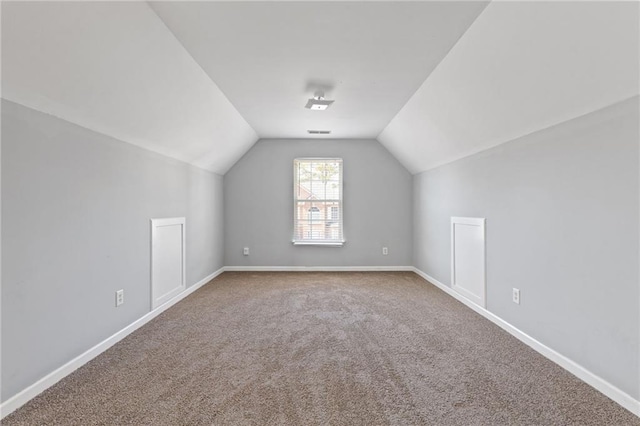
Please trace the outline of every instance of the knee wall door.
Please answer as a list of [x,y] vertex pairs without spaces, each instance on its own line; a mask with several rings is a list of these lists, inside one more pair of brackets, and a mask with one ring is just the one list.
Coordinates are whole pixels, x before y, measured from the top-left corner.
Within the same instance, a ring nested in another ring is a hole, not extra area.
[[185,218],[151,219],[151,306],[153,310],[185,290],[186,286],[185,279]]
[[451,257],[452,261],[451,274],[451,280],[452,288],[468,299],[481,306],[486,308],[486,268],[485,245],[485,218],[473,218],[451,217]]

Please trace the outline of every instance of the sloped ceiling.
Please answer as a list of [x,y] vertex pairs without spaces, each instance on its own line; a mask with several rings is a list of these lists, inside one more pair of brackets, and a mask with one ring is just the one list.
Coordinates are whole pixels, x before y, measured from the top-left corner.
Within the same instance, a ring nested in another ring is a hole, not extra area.
[[[248,122],[264,138],[294,138],[309,137],[307,130],[331,130],[330,138],[375,138],[413,94],[486,6],[487,2],[456,2],[153,2],[152,7]],[[316,90],[323,88],[328,99],[335,99],[335,103],[325,111],[312,111],[303,107]]]
[[484,11],[378,138],[412,173],[420,172],[621,101],[639,93],[639,15],[638,2],[493,2]]
[[[163,2],[159,3],[133,2],[2,2],[2,97],[128,142],[223,174],[261,137],[305,137],[307,129],[331,129],[338,138],[376,137],[413,173],[420,172],[587,113],[638,94],[639,6],[638,2],[492,2],[371,2]],[[319,87],[337,102],[326,112],[305,111],[304,103]]]
[[218,173],[225,173],[257,140],[257,135],[215,84],[185,50],[145,2],[2,2],[2,97],[128,142]]

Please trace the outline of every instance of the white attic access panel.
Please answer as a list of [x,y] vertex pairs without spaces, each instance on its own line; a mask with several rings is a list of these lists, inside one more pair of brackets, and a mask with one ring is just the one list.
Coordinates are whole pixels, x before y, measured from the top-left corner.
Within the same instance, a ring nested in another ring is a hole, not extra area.
[[151,308],[155,309],[175,297],[186,289],[186,233],[185,229],[186,221],[184,217],[172,218],[151,219]]
[[451,282],[452,288],[466,298],[482,307],[486,307],[486,255],[485,232],[485,218],[478,218],[451,217]]

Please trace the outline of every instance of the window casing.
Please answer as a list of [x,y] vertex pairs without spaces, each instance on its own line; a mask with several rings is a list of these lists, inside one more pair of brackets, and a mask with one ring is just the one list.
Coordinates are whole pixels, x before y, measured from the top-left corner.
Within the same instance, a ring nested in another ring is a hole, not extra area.
[[343,223],[343,175],[342,158],[299,158],[294,160],[294,220],[293,243],[301,245],[319,245],[340,246],[344,244]]

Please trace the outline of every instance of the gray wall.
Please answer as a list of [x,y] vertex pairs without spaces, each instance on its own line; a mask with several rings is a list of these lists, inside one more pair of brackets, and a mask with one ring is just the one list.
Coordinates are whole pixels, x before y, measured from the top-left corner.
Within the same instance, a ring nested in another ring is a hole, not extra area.
[[[412,237],[411,174],[376,140],[291,140],[280,140],[261,140],[224,176],[225,212],[225,265],[236,266],[402,266],[411,264]],[[293,160],[298,157],[342,157],[344,162],[344,231],[346,242],[343,247],[293,246],[291,242],[293,229]],[[242,247],[250,247],[250,256],[243,256]],[[382,246],[389,246],[388,256],[382,255]]]
[[[487,217],[487,308],[534,338],[573,360],[636,398],[640,397],[638,364],[639,330],[639,146],[638,97],[558,125],[414,177],[414,265],[441,282],[450,285],[450,216]],[[521,306],[511,302],[511,287],[521,289]]]
[[[185,216],[187,225],[187,285],[192,285],[223,266],[223,240],[222,177],[116,140],[10,102],[2,102],[2,397],[3,401],[150,311],[150,218]],[[125,305],[115,308],[115,290],[125,289]]]

